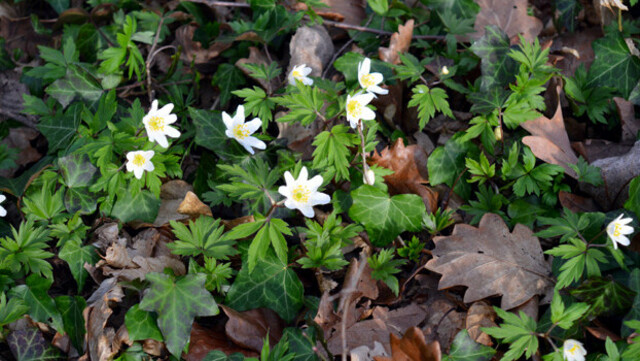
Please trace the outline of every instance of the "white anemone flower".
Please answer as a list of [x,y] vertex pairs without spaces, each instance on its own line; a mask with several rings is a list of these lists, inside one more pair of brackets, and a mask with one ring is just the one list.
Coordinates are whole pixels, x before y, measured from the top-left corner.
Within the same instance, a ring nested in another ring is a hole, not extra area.
[[628,10],[629,10],[627,6],[623,4],[621,0],[600,0],[600,2],[601,6],[609,8],[612,12],[618,12],[614,9],[616,8],[627,11]]
[[296,85],[296,81],[301,81],[305,85],[311,86],[315,81],[307,76],[312,72],[312,68],[306,66],[306,64],[302,64],[293,67],[292,71],[288,74],[288,81],[290,85]]
[[280,186],[278,192],[286,198],[284,205],[290,209],[299,209],[305,217],[312,218],[315,214],[313,206],[325,204],[329,203],[331,199],[327,194],[316,191],[323,182],[322,176],[318,175],[309,180],[307,168],[302,166],[298,179],[294,179],[292,175],[289,171],[285,172],[284,177],[286,182],[286,186]]
[[254,154],[253,148],[262,149],[260,150],[266,149],[266,144],[262,141],[255,137],[251,136],[254,132],[262,126],[262,122],[259,118],[255,118],[245,124],[245,114],[243,105],[239,105],[235,115],[233,118],[227,113],[223,111],[222,116],[223,121],[227,129],[225,133],[229,138],[233,138],[245,148],[250,154]]
[[[0,207],[0,217],[5,217],[7,214],[7,212],[5,208],[1,206]],[[0,203],[4,202],[6,200],[6,196],[4,195],[0,195]]]
[[388,90],[380,87],[379,85],[383,80],[383,75],[380,73],[370,73],[371,64],[371,60],[369,58],[365,58],[363,61],[358,64],[358,80],[361,86],[366,92],[379,94],[384,95],[388,94]]
[[145,170],[150,172],[155,169],[151,159],[154,155],[154,151],[150,150],[151,151],[134,151],[127,153],[127,159],[126,168],[128,172],[133,172],[137,179],[141,179]]
[[563,345],[563,354],[564,360],[569,361],[585,361],[585,357],[587,352],[582,343],[578,341],[571,339],[567,339]]
[[374,94],[370,93],[366,93],[362,94],[357,94],[352,97],[349,95],[347,96],[346,105],[347,120],[349,121],[352,128],[356,128],[360,119],[366,120],[370,120],[375,119],[375,112],[371,109],[366,106],[374,99]]
[[614,248],[618,250],[618,244],[626,246],[630,245],[630,240],[626,235],[634,233],[634,228],[627,225],[633,220],[630,218],[622,218],[624,214],[620,214],[616,219],[609,223],[606,229],[608,235],[611,239],[613,243]]
[[174,106],[172,103],[167,104],[160,109],[158,109],[158,101],[154,99],[150,110],[143,118],[143,123],[145,127],[147,135],[150,141],[157,142],[161,147],[168,148],[167,136],[172,138],[176,138],[180,137],[180,132],[175,128],[168,125],[177,122],[177,116],[174,114],[170,114]]

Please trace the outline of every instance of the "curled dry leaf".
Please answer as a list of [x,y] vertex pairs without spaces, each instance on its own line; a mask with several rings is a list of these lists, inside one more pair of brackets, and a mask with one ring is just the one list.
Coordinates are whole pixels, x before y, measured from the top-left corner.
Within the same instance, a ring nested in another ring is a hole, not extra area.
[[224,332],[206,328],[194,322],[190,336],[189,350],[185,357],[185,361],[200,361],[204,359],[209,352],[216,350],[221,351],[228,355],[235,353],[241,353],[247,357],[255,357],[259,355],[258,353],[239,347],[230,340]]
[[408,51],[411,43],[414,25],[414,20],[410,19],[403,25],[398,25],[398,31],[391,36],[390,43],[388,48],[384,47],[379,47],[379,56],[381,60],[393,64],[400,64],[400,58],[398,53],[404,53]]
[[636,118],[635,115],[634,104],[628,101],[623,98],[618,97],[614,97],[613,99],[619,114],[621,120],[622,126],[621,142],[626,143],[633,143],[636,141],[638,133],[640,132],[640,119]]
[[442,355],[438,341],[434,341],[427,344],[424,335],[420,329],[416,327],[411,327],[406,331],[401,339],[392,333],[390,336],[390,343],[392,351],[392,357],[374,357],[374,361],[440,361]]
[[438,289],[444,289],[459,285],[468,286],[463,302],[469,303],[496,295],[502,295],[501,308],[511,309],[524,303],[536,295],[550,295],[553,290],[554,282],[550,277],[551,267],[545,259],[538,239],[529,228],[521,224],[517,224],[511,233],[501,217],[495,214],[487,213],[481,219],[478,228],[464,224],[455,225],[452,235],[433,238],[436,246],[433,252],[434,258],[428,261],[426,269],[442,274]]
[[323,8],[316,10],[319,15],[333,20],[355,25],[360,25],[366,16],[366,0],[322,0],[320,1],[330,7],[326,8]]
[[486,327],[497,327],[495,321],[497,316],[491,305],[484,301],[478,301],[471,305],[468,311],[466,319],[466,328],[471,339],[478,343],[488,346],[492,346],[493,344],[491,337],[482,331],[481,328]]
[[599,210],[593,199],[563,191],[559,191],[558,196],[559,201],[562,206],[576,213],[581,212],[598,212]]
[[350,351],[350,359],[353,361],[373,361],[374,356],[379,356],[384,357],[388,356],[382,344],[376,341],[373,349],[365,345],[361,346],[355,348]]
[[393,170],[393,174],[384,177],[391,194],[401,194],[412,193],[421,196],[426,207],[430,212],[434,212],[437,208],[438,193],[423,184],[427,182],[427,156],[423,149],[417,145],[404,146],[402,138],[398,138],[391,148],[387,147],[379,154],[376,150],[370,158],[371,163]]
[[171,220],[181,220],[189,218],[188,216],[178,211],[179,207],[184,200],[186,195],[193,190],[192,186],[186,182],[181,180],[172,180],[165,183],[161,187],[160,197],[161,202],[158,214],[152,225],[158,227],[166,224]]
[[177,211],[178,213],[190,216],[192,218],[196,218],[202,215],[213,217],[211,209],[199,199],[195,193],[188,191],[184,198],[178,207]]
[[262,349],[263,345],[263,341],[268,335],[270,345],[273,346],[281,339],[284,328],[284,322],[275,311],[266,308],[262,308],[241,312],[236,311],[221,304],[220,306],[229,318],[225,326],[226,335],[236,344],[259,353]]
[[578,160],[572,149],[564,124],[560,103],[558,103],[555,114],[551,119],[544,116],[522,123],[521,126],[532,134],[531,136],[525,136],[522,140],[523,143],[530,147],[534,155],[545,162],[558,165],[564,168],[566,174],[577,180],[577,174],[568,164],[576,164]]
[[122,288],[118,283],[116,278],[110,278],[105,280],[87,301],[88,305],[83,312],[84,319],[87,331],[86,338],[86,352],[90,360],[95,361],[104,361],[111,360],[119,350],[119,346],[114,343],[116,335],[114,328],[110,327],[106,327],[108,321],[113,312],[111,305],[121,302],[124,295]]
[[[31,142],[38,137],[39,133],[34,129],[26,127],[21,127],[17,128],[10,128],[8,136],[1,141],[0,143],[19,151],[15,159],[16,166],[23,166],[36,161],[40,159],[42,156],[31,144]],[[7,177],[12,177],[18,169],[18,167],[0,170],[0,176]],[[3,96],[3,100],[8,96],[6,91]],[[19,105],[22,106],[22,102],[21,99]],[[4,108],[4,103],[0,108]]]
[[183,50],[181,58],[185,63],[189,64],[193,61],[197,65],[204,65],[220,55],[225,50],[231,47],[232,43],[222,43],[216,42],[210,45],[207,49],[203,48],[201,43],[193,40],[193,36],[197,27],[194,25],[187,24],[179,27],[175,32],[176,38],[174,42],[176,46],[181,46]]
[[505,32],[509,38],[522,34],[527,41],[533,42],[537,35],[542,31],[543,25],[541,21],[533,16],[529,16],[527,12],[528,4],[528,0],[477,0],[476,2],[481,8],[480,12],[477,14],[474,29],[477,31],[471,36],[475,39],[478,39],[484,35],[485,27],[491,25],[497,26]]

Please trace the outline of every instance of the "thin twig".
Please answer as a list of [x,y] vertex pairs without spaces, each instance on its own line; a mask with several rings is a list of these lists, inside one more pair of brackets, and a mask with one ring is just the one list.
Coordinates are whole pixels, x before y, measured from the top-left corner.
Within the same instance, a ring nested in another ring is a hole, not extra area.
[[159,38],[164,20],[162,17],[159,22],[157,30],[154,39],[151,49],[150,49],[145,63],[146,71],[146,76],[147,93],[150,104],[153,100],[153,97],[151,83],[151,75],[150,71],[151,63],[155,55],[155,49],[159,40]]
[[[328,26],[339,28],[347,30],[355,30],[364,32],[368,32],[380,35],[392,36],[394,32],[365,27],[365,26],[354,25],[352,24],[342,23],[325,19],[322,23]],[[436,40],[441,40],[445,39],[445,35],[414,35],[411,37],[415,39]]]

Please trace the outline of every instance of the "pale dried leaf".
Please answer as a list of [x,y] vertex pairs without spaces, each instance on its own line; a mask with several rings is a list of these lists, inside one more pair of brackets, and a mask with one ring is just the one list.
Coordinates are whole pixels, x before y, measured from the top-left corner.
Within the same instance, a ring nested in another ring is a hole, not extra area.
[[187,215],[194,218],[203,215],[211,217],[213,216],[211,209],[199,199],[195,193],[189,191],[187,193],[177,209],[178,213]]
[[398,31],[391,36],[390,43],[388,48],[384,47],[379,47],[379,56],[381,60],[393,64],[400,64],[400,58],[398,54],[407,52],[410,48],[414,25],[414,20],[410,19],[403,25],[398,25]]
[[369,347],[364,345],[355,348],[350,351],[350,357],[351,361],[373,361],[374,356],[380,356],[384,357],[388,356],[382,344],[376,341],[374,344],[374,348],[372,349]]
[[527,41],[532,42],[541,31],[543,27],[542,22],[538,19],[527,14],[528,0],[476,0],[477,4],[482,8],[477,15],[474,28],[477,31],[471,36],[475,39],[481,38],[484,34],[486,26],[495,25],[504,31],[510,39],[511,38],[521,33]]
[[392,351],[392,357],[374,357],[374,361],[440,361],[442,356],[439,341],[434,341],[428,344],[427,345],[424,335],[420,329],[416,327],[412,327],[406,331],[401,339],[394,334],[390,334],[390,343]]
[[471,305],[468,311],[466,319],[466,328],[471,339],[486,346],[492,346],[493,344],[491,337],[482,331],[481,328],[486,327],[497,327],[495,321],[497,316],[492,307],[486,301],[478,301]]

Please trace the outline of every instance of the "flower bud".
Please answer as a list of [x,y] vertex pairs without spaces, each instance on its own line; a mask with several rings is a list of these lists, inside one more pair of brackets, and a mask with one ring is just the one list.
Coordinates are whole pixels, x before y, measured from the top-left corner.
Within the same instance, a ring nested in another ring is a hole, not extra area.
[[374,185],[375,181],[375,173],[367,166],[365,171],[363,175],[363,182],[368,185]]
[[441,73],[444,75],[448,75],[449,74],[449,70],[447,66],[443,66],[441,69]]
[[499,126],[498,126],[494,128],[494,132],[495,138],[497,141],[501,141],[503,139],[503,135],[502,128]]

